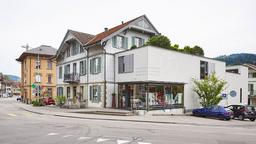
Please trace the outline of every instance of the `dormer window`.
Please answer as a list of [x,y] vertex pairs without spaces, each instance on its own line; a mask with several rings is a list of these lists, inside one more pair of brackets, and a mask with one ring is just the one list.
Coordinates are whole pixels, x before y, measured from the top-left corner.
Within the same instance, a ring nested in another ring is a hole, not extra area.
[[123,36],[121,36],[117,35],[119,36],[114,36],[112,39],[112,46],[115,48],[123,48],[127,49],[128,47],[128,38]]
[[145,40],[139,37],[132,37],[132,46],[140,47],[144,45],[145,41]]

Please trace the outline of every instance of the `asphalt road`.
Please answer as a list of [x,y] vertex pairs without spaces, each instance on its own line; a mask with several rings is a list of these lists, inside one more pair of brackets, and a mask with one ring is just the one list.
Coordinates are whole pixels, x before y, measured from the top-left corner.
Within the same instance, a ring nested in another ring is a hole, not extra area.
[[14,98],[0,98],[0,144],[189,144],[256,144],[256,127],[228,127],[185,125],[177,124],[160,124],[114,121],[94,120],[78,119],[36,114],[25,111],[15,106],[16,102]]

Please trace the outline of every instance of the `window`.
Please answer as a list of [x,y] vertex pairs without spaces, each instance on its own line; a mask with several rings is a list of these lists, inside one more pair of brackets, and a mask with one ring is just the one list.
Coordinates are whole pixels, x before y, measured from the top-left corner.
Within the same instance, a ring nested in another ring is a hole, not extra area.
[[64,74],[70,74],[70,64],[66,65],[65,64],[64,70]]
[[77,87],[73,87],[73,98],[76,97],[77,93]]
[[86,73],[86,61],[84,60],[85,61],[80,61],[80,75],[85,75]]
[[252,73],[252,77],[255,78],[256,78],[256,73]]
[[118,72],[120,73],[124,73],[133,72],[133,66],[134,60],[133,55],[128,55],[124,56],[118,57]]
[[40,83],[41,81],[41,75],[40,74],[36,74],[35,77],[35,82],[36,82]]
[[99,57],[95,58],[94,58],[90,60],[90,73],[93,74],[97,74],[101,72],[101,58]]
[[115,36],[113,37],[112,38],[112,46],[115,48],[126,48],[127,50],[128,46],[128,38],[123,36]]
[[49,97],[52,97],[52,88],[47,88],[47,93]]
[[62,66],[60,66],[59,69],[59,79],[62,79]]
[[80,43],[74,42],[72,44],[71,42],[72,54],[73,55],[74,55],[78,54],[80,45],[78,44]]
[[35,61],[36,63],[36,67],[34,68],[39,69],[41,68],[41,62],[37,57]]
[[57,96],[63,96],[63,87],[57,87]]
[[79,100],[82,100],[84,96],[84,86],[80,86],[80,91]]
[[97,103],[101,101],[101,86],[99,85],[92,85],[94,86],[90,86],[90,101],[95,102]]
[[70,57],[70,48],[67,48],[66,55],[66,57]]
[[80,53],[83,53],[84,51],[84,49],[82,45],[80,45]]
[[39,97],[41,96],[41,86],[37,86],[36,88],[36,92],[35,95]]
[[49,74],[48,77],[48,83],[51,84],[52,82],[52,75]]
[[242,88],[240,88],[240,103],[242,103]]
[[200,79],[204,79],[207,75],[208,77],[208,62],[204,61],[200,61]]
[[70,98],[70,87],[67,87],[67,98]]
[[48,69],[51,70],[52,68],[52,63],[49,59],[47,62]]
[[235,73],[239,74],[237,73],[239,73],[238,69],[230,69],[226,70],[226,72]]
[[144,45],[145,41],[144,39],[137,37],[132,37],[132,46],[140,47]]
[[75,63],[73,63],[73,73],[77,73],[77,64]]

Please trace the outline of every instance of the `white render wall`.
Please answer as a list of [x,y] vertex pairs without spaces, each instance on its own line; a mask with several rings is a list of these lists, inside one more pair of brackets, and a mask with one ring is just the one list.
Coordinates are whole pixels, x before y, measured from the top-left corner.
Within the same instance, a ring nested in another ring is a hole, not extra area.
[[[161,48],[150,46],[145,47],[139,48],[133,50],[120,53],[116,54],[115,62],[116,64],[116,82],[149,81],[161,81],[177,83],[184,83],[184,105],[186,109],[192,109],[200,106],[198,97],[193,91],[193,85],[192,78],[200,79],[200,61],[206,61],[209,63],[214,63],[215,67],[215,71],[218,78],[228,81],[229,86],[228,90],[231,89],[236,89],[239,84],[243,89],[243,102],[247,103],[247,94],[248,89],[246,89],[248,83],[242,83],[238,81],[244,81],[245,75],[240,76],[238,80],[233,76],[226,75],[226,67],[224,62],[219,61],[208,58],[187,54]],[[130,73],[126,73],[118,74],[118,56],[131,55],[129,54],[134,54],[134,72]],[[233,101],[232,98],[229,103],[237,103],[237,100]],[[240,69],[245,73],[246,73],[246,69]],[[220,103],[223,104],[223,102]]]

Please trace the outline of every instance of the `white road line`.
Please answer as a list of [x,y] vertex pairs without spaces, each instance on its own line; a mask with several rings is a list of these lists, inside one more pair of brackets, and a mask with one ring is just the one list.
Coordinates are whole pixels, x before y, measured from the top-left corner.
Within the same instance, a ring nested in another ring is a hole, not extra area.
[[65,135],[61,137],[64,137],[62,138],[72,137],[74,135]]
[[117,140],[117,144],[124,144],[129,142],[131,141],[123,140]]
[[98,138],[97,141],[97,143],[102,142],[109,140],[109,139]]
[[15,117],[17,116],[17,115],[10,113],[6,115],[12,116]]
[[46,134],[49,136],[60,135],[58,133],[50,133]]
[[76,140],[81,140],[90,139],[90,137],[80,137]]
[[150,143],[142,142],[138,142],[138,144],[152,144]]

